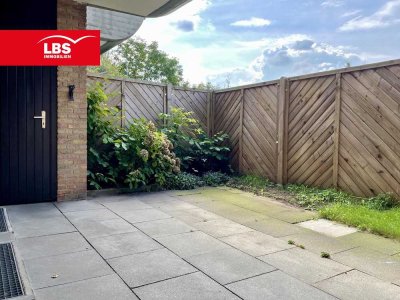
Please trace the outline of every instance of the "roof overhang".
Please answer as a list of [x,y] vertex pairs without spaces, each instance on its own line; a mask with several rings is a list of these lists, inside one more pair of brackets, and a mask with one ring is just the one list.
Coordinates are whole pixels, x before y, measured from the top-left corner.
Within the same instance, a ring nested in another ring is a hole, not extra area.
[[87,10],[87,29],[97,29],[101,30],[101,53],[104,53],[126,40],[137,32],[146,17],[159,17],[165,15],[174,11],[192,0],[75,0],[78,2],[83,3],[88,5]]
[[89,6],[91,6],[113,11],[134,15],[144,17],[159,17],[170,13],[192,0],[75,0],[78,2],[86,4]]

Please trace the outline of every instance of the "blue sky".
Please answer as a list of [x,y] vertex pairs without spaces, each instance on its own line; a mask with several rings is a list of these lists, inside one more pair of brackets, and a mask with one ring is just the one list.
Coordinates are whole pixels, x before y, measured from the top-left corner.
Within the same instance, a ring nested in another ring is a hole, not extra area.
[[282,76],[291,76],[344,67],[348,64],[352,66],[399,58],[400,40],[400,0],[279,0],[194,0],[182,8],[168,16],[156,19],[147,19],[136,35],[150,41],[157,40],[161,49],[180,60],[184,68],[185,79],[193,83],[210,81],[221,86],[231,86],[276,79]]

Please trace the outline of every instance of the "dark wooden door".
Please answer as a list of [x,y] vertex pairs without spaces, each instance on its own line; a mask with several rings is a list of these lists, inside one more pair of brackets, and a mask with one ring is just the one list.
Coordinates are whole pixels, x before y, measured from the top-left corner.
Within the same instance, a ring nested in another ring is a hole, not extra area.
[[[0,67],[0,205],[55,201],[57,184],[56,163],[57,140],[56,133],[57,124],[56,111],[57,102],[56,97],[56,84],[57,69],[53,67]],[[42,128],[42,119],[36,118],[42,116],[42,111],[46,113],[45,128]]]

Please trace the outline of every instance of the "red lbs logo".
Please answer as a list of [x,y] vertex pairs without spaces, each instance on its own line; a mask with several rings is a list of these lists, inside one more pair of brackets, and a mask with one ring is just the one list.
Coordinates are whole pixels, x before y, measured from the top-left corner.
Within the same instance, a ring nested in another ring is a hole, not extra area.
[[0,47],[0,65],[13,66],[58,66],[62,65],[75,66],[87,66],[100,64],[100,31],[96,30],[68,30],[60,31],[56,30],[52,31],[44,30],[45,31],[18,30],[16,31],[0,31],[0,39],[13,41],[12,47]]

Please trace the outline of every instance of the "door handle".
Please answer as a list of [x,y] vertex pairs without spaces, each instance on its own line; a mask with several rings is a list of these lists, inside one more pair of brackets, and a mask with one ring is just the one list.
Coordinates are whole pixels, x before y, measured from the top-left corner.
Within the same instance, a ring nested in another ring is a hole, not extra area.
[[41,114],[41,116],[34,116],[34,119],[41,119],[42,121],[42,129],[45,129],[46,127],[46,111],[42,111]]

